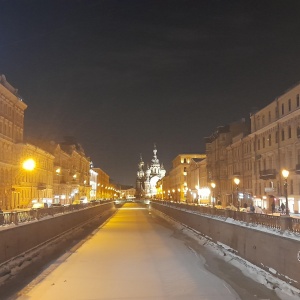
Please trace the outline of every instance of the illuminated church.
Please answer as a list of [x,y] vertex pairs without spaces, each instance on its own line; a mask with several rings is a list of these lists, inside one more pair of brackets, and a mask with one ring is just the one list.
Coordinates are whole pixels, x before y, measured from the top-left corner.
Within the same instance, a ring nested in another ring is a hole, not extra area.
[[157,157],[157,152],[156,145],[154,145],[153,156],[150,166],[148,164],[145,172],[144,169],[144,163],[141,155],[140,157],[140,161],[138,165],[137,177],[136,182],[136,197],[139,198],[150,198],[155,196],[157,192],[156,185],[157,181],[161,179],[165,176],[166,172],[162,164],[159,163],[159,159]]

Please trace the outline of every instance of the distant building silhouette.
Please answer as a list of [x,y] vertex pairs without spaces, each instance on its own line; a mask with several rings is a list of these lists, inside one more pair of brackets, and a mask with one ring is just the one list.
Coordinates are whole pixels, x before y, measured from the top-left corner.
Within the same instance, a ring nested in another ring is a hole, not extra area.
[[153,197],[157,194],[156,183],[165,176],[166,172],[162,163],[161,165],[157,156],[157,152],[156,145],[154,145],[153,156],[150,166],[148,164],[145,172],[144,169],[144,163],[141,154],[140,161],[138,165],[137,177],[136,182],[136,197],[139,198],[145,198],[143,197],[149,198]]

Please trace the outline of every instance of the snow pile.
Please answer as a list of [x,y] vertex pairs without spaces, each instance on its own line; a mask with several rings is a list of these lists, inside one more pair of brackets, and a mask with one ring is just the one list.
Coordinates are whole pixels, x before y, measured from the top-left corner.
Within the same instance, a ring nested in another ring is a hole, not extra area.
[[295,300],[300,298],[300,291],[287,283],[271,275],[277,273],[277,271],[271,268],[269,268],[270,273],[256,266],[236,255],[235,254],[235,250],[224,244],[219,242],[217,244],[202,237],[200,232],[196,235],[195,230],[191,230],[185,226],[184,233],[195,239],[196,238],[199,243],[205,247],[209,247],[211,251],[215,253],[224,260],[240,269],[244,275],[262,284],[270,289],[273,289],[280,298],[284,300]]
[[[193,239],[203,246],[208,248],[222,259],[240,269],[244,275],[257,282],[262,284],[268,288],[275,291],[278,297],[283,300],[295,300],[300,298],[300,291],[294,287],[272,275],[273,274],[277,274],[277,271],[271,268],[268,268],[269,272],[266,271],[247,261],[236,255],[236,251],[230,247],[222,243],[218,242],[216,243],[212,242],[210,238],[202,236],[200,232],[188,227],[184,224],[179,223],[165,214],[159,213],[162,217]],[[282,233],[277,229],[269,228],[252,224],[253,229],[255,229],[300,240],[300,236],[291,232],[286,232]],[[227,217],[226,222],[249,227],[249,224],[237,221]]]

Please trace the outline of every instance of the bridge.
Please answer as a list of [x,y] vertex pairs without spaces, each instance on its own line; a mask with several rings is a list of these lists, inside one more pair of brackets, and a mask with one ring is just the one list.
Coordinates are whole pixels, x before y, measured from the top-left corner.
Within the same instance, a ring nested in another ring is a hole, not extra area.
[[[116,209],[108,203],[86,209],[82,212],[75,212],[78,220],[79,213],[84,215],[91,219],[91,211],[96,212],[94,224],[88,234],[74,244],[67,247],[54,259],[47,261],[47,268],[39,261],[25,268],[17,286],[13,278],[0,289],[1,299],[50,299],[201,299],[281,299],[276,293],[275,289],[270,289],[246,276],[234,264],[230,264],[216,253],[199,242],[197,234],[193,237],[184,233],[185,229],[193,233],[192,223],[187,226],[182,223],[184,217],[189,213],[189,219],[197,218],[197,214],[188,212],[186,207],[180,208],[153,201],[150,206],[144,203],[119,203]],[[64,219],[64,223],[71,222],[72,213],[32,223],[39,225],[31,228],[37,235],[42,222],[51,222],[54,231],[55,224],[59,224],[58,228],[63,226],[60,219]],[[39,265],[39,272],[30,276],[35,267]],[[44,242],[47,248],[51,239],[49,237]],[[180,220],[181,224],[173,220],[174,215]],[[64,242],[59,243],[58,249],[62,250]],[[33,249],[22,257],[30,256]],[[85,224],[85,218],[81,217],[81,223]],[[72,223],[70,230],[76,230]],[[167,219],[172,218],[172,223]],[[10,259],[15,262],[15,257]],[[198,224],[202,222],[198,219]]]

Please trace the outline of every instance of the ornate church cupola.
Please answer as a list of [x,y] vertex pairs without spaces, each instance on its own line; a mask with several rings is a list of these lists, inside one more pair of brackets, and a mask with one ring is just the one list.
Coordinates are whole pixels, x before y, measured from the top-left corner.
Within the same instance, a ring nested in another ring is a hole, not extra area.
[[145,172],[144,169],[144,163],[142,159],[142,156],[140,156],[140,161],[138,165],[137,177],[136,186],[136,196],[141,197],[145,197],[150,198],[155,196],[157,192],[156,187],[157,181],[161,179],[165,176],[166,172],[166,171],[163,166],[163,163],[161,166],[157,157],[157,151],[156,144],[154,144],[153,154],[153,158],[151,160],[151,165],[147,164],[147,167]]
[[135,197],[139,199],[144,197],[144,189],[145,177],[144,168],[144,164],[141,153],[140,156],[140,160],[138,164],[137,178],[136,181],[136,193]]
[[144,163],[142,159],[142,155],[140,153],[140,161],[138,165],[137,178],[141,178],[140,179],[144,177],[144,168],[143,170],[144,166]]

